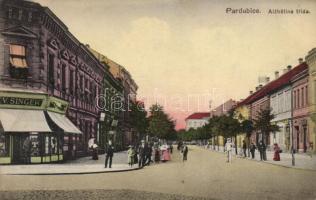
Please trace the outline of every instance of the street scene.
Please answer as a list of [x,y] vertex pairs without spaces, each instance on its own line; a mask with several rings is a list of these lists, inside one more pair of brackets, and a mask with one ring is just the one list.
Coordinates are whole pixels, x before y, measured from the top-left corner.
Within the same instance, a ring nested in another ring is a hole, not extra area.
[[266,1],[196,0],[128,0],[124,1],[108,0],[0,0],[0,200],[36,199],[177,199],[181,200],[210,199],[226,200],[259,199],[291,199],[316,200],[316,192],[316,3],[308,0],[285,2]]

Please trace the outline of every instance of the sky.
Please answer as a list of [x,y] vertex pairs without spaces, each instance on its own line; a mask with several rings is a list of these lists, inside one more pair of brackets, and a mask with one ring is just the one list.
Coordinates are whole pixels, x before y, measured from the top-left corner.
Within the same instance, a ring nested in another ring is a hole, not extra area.
[[[121,1],[108,0],[32,0],[51,9],[67,26],[72,34],[78,39],[123,66],[129,71],[139,87],[138,92],[138,99],[144,101],[147,107],[156,102],[164,106],[165,110],[177,121],[177,129],[185,127],[185,117],[194,112],[206,112],[215,107],[230,99],[240,100],[246,98],[258,84],[258,76],[268,76],[273,80],[275,71],[281,71],[289,65],[297,66],[299,57],[304,58],[311,49],[316,47],[316,2],[311,0],[300,1],[240,0],[128,0]],[[285,9],[289,10],[304,9],[309,10],[310,14],[268,14],[268,9]],[[260,14],[236,14],[226,13],[226,8],[239,9],[255,8],[260,10]]]

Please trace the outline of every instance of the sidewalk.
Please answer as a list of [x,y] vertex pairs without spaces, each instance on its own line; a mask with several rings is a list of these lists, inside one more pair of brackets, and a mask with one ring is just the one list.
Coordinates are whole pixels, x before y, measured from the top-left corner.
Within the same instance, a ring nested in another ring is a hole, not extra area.
[[60,163],[54,164],[41,164],[19,165],[0,165],[0,174],[9,175],[56,175],[85,174],[100,173],[119,172],[135,170],[139,169],[137,164],[132,167],[127,164],[127,155],[126,151],[122,152],[114,153],[112,168],[105,168],[104,165],[105,159],[105,155],[99,155],[99,160],[92,160],[91,157],[85,157],[59,164]]
[[[267,151],[267,161],[260,161],[260,155],[258,151],[255,152],[255,159],[251,159],[251,157],[248,157],[244,158],[243,156],[237,155],[235,153],[235,149],[233,149],[233,155],[238,158],[251,160],[261,162],[277,165],[290,168],[303,169],[312,170],[316,170],[316,155],[310,156],[311,155],[301,154],[294,154],[295,160],[295,166],[292,166],[292,155],[289,153],[281,153],[280,155],[281,161],[273,161],[274,152],[270,151]],[[216,146],[214,151],[212,146],[208,149],[215,152],[218,152],[224,153],[224,149],[220,147],[218,151]],[[240,151],[238,148],[238,152]],[[248,156],[248,151],[247,154]]]

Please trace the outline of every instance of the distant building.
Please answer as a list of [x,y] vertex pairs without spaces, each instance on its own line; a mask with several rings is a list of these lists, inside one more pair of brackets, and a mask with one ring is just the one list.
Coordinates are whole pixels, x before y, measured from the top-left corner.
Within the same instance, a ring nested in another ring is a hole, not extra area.
[[130,124],[129,108],[131,103],[136,103],[137,92],[138,86],[134,80],[131,75],[126,69],[126,68],[93,49],[87,46],[92,53],[96,56],[99,61],[109,67],[109,71],[114,79],[116,79],[123,88],[122,95],[123,104],[121,113],[122,115],[119,121],[119,129],[117,130],[115,135],[116,141],[122,147],[126,146],[132,143],[132,128]]
[[202,127],[206,124],[207,124],[210,117],[210,113],[208,112],[204,112],[200,113],[194,113],[189,116],[185,119],[186,123],[186,130],[192,129],[190,128],[196,129],[200,127]]

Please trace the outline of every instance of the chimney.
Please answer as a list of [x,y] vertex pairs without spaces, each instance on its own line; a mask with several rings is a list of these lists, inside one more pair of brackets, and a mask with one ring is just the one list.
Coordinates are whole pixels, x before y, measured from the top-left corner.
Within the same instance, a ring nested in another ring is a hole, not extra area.
[[275,71],[275,79],[278,79],[279,77],[279,71]]
[[259,90],[262,89],[263,85],[261,84],[258,86]]
[[256,89],[257,92],[259,89],[258,85],[255,89]]
[[303,62],[303,58],[299,58],[298,60],[299,64],[302,64]]
[[249,94],[252,95],[253,93],[253,91],[250,91]]
[[287,66],[287,71],[290,71],[292,68],[292,66],[290,65]]
[[269,83],[270,81],[270,77],[266,77],[266,83]]

